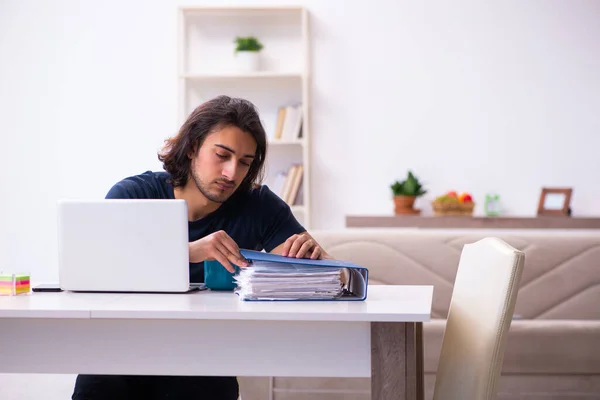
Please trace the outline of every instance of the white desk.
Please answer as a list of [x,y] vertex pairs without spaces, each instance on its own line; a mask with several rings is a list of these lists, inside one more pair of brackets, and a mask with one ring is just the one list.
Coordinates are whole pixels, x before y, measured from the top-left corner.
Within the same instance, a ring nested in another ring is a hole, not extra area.
[[359,302],[241,302],[234,293],[205,291],[189,294],[101,294],[79,293],[33,293],[27,296],[0,297],[0,331],[4,343],[0,350],[0,373],[28,373],[180,375],[315,377],[371,377],[373,399],[422,398],[422,323],[430,320],[433,286],[369,286],[368,300]]

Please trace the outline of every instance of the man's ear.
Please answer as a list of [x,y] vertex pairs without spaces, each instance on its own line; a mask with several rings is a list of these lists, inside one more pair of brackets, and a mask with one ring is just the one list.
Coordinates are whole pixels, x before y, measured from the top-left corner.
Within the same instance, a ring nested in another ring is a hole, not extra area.
[[196,141],[194,141],[190,147],[190,149],[187,154],[187,155],[190,160],[194,158],[195,155],[198,150],[198,142]]

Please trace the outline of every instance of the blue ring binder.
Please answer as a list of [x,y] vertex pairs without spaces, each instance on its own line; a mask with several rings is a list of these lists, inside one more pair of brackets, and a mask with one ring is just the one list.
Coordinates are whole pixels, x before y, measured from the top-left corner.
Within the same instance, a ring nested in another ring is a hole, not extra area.
[[[301,259],[244,249],[239,252],[250,262],[261,262],[261,266],[270,263],[279,266],[289,265],[291,269],[296,266],[307,267],[331,267],[343,269],[347,271],[348,281],[342,291],[342,295],[331,299],[301,299],[312,301],[329,301],[364,300],[367,298],[368,278],[368,269],[364,267],[345,261],[328,259],[322,260]],[[216,259],[215,261],[204,261],[205,284],[207,288],[217,291],[235,291],[238,285],[235,277],[241,270],[239,266],[234,265],[236,272],[232,274],[224,268]],[[251,301],[260,301],[263,299],[250,299],[244,298],[244,300]],[[286,299],[276,299],[279,300],[288,300]]]

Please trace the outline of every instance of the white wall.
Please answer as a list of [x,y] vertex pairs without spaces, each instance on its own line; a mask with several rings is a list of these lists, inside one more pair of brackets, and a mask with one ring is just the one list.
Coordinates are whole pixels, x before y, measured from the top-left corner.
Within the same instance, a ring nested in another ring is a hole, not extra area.
[[[483,2],[465,0],[450,2],[306,0],[312,14],[313,50],[313,161],[314,185],[313,189],[314,228],[342,228],[346,214],[392,213],[389,184],[411,169],[426,182],[432,196],[417,203],[423,208],[431,197],[448,189],[471,191],[480,203],[488,190],[499,191],[509,214],[534,215],[541,185],[565,185],[574,187],[574,215],[599,215],[600,186],[594,181],[600,162],[597,155],[600,144],[600,45],[600,4],[593,0],[554,0]],[[177,131],[176,1],[88,1],[0,0],[0,130],[3,152],[0,180],[0,269],[30,271],[43,280],[56,278],[55,201],[62,197],[102,198],[111,185],[125,176],[160,167],[155,154],[164,139]],[[287,1],[264,1],[259,4],[295,4]]]

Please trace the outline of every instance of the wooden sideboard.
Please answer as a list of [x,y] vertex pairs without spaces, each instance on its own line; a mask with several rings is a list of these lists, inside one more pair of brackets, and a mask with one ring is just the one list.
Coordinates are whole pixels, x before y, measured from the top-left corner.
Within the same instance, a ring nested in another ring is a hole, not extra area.
[[385,215],[376,215],[370,216],[352,215],[346,217],[346,228],[404,228],[467,229],[600,229],[600,218],[588,217],[547,216],[533,217],[516,217],[438,216]]

